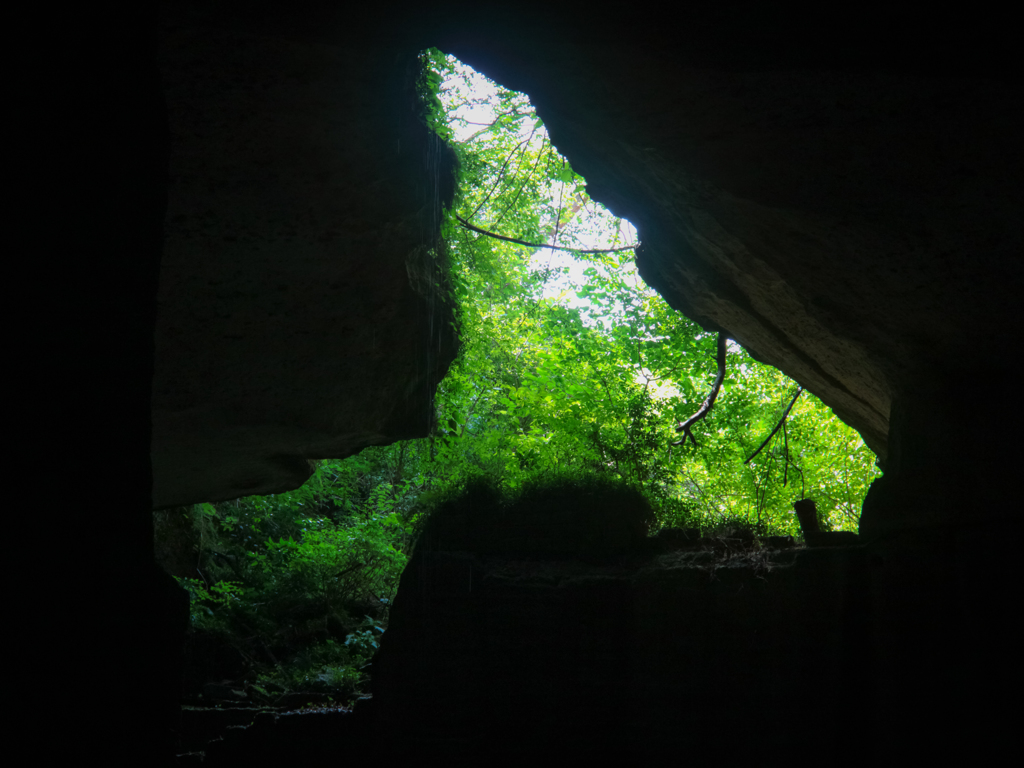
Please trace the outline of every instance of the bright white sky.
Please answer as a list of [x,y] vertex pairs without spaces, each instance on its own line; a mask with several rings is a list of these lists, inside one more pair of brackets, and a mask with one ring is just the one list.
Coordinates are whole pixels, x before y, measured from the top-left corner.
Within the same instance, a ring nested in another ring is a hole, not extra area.
[[[560,278],[550,280],[545,286],[544,295],[570,308],[588,307],[589,300],[577,296],[576,288],[588,282],[583,270],[594,265],[573,259],[568,252],[541,248],[531,257],[531,269],[538,270],[568,267],[568,274]],[[617,219],[597,202],[580,210],[574,219],[575,228],[586,249],[613,248],[609,235],[617,227],[620,232],[619,242],[623,244],[639,242],[635,228],[626,219]],[[453,115],[468,120],[468,125],[452,125],[456,141],[464,141],[495,119],[495,110],[487,103],[496,101],[496,86],[492,81],[461,62],[453,60],[457,72],[467,74],[471,84],[471,96],[477,99],[486,98],[485,104],[463,104]],[[655,293],[641,279],[633,262],[619,268],[625,281],[644,292]],[[678,396],[678,390],[667,382],[650,381],[654,397],[665,398]],[[643,385],[649,376],[650,372],[637,370],[636,380]],[[458,76],[445,83],[462,86],[462,78]],[[524,139],[531,126],[526,120],[521,135]],[[557,196],[565,185],[561,184],[553,188],[553,195]]]
[[[568,276],[549,281],[545,287],[544,296],[555,298],[565,305],[574,308],[588,305],[589,301],[577,297],[573,285],[580,285],[586,282],[583,271],[592,265],[574,260],[568,252],[542,248],[533,255],[530,266],[535,270],[569,267]],[[596,215],[585,209],[580,211],[573,221],[582,233],[580,238],[587,250],[612,247],[607,235],[617,220],[619,224],[621,244],[638,242],[635,228],[625,219],[616,219],[602,206],[595,202]],[[496,118],[494,110],[488,103],[463,105],[453,114],[468,121],[469,125],[453,125],[456,140],[463,141]],[[483,75],[455,59],[451,59],[459,73],[466,73],[471,81],[472,95],[477,98],[484,98],[493,103],[497,93],[495,84]],[[633,265],[624,276],[628,282],[641,289],[650,290],[641,279]],[[530,125],[524,122],[523,139]],[[461,84],[461,77],[447,82]],[[557,186],[553,192],[557,196],[559,192]],[[547,130],[540,128],[538,135]]]

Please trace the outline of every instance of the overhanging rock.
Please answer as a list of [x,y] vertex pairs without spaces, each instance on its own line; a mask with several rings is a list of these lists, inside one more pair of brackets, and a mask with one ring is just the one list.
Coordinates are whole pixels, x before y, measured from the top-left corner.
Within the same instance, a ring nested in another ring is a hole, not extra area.
[[402,50],[378,40],[324,44],[194,22],[166,26],[162,44],[162,67],[171,125],[171,182],[159,300],[153,427],[154,505],[158,507],[288,490],[302,484],[311,472],[310,459],[348,456],[363,447],[426,434],[433,412],[433,391],[455,353],[453,319],[435,254],[442,203],[452,195],[450,155],[415,117],[415,50]]

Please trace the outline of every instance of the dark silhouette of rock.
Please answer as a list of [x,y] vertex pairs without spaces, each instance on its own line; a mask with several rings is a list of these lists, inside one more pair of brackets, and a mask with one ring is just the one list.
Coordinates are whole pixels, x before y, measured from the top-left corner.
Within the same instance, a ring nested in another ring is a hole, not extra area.
[[[544,754],[657,758],[684,743],[690,755],[706,759],[725,747],[730,755],[778,754],[792,748],[794,727],[800,732],[800,748],[815,753],[846,737],[842,725],[871,707],[874,693],[870,653],[872,583],[863,549],[801,550],[777,552],[760,563],[730,559],[690,561],[654,556],[621,567],[598,566],[568,561],[520,561],[436,552],[418,552],[406,569],[375,664],[374,695],[378,734],[403,733],[407,754],[434,758],[495,760]],[[867,755],[868,743],[851,745],[847,758]]]
[[[544,703],[547,734],[588,721],[593,732],[671,743],[701,755],[753,742],[741,724],[759,721],[767,701],[854,703],[858,749],[879,762],[913,758],[920,744],[940,743],[950,761],[1004,753],[1013,730],[1005,703],[1019,653],[1006,621],[1018,495],[1020,409],[1015,407],[1022,241],[1021,108],[1012,22],[996,13],[937,7],[876,14],[762,4],[739,13],[725,3],[690,3],[677,23],[636,9],[582,15],[572,4],[457,6],[183,1],[106,11],[89,6],[41,24],[46,43],[33,47],[25,117],[33,141],[11,146],[31,174],[12,195],[36,207],[38,220],[10,217],[29,234],[16,264],[12,365],[29,396],[12,406],[29,417],[28,440],[10,441],[34,469],[12,473],[18,487],[33,490],[16,525],[39,510],[39,488],[60,493],[54,542],[44,552],[61,577],[15,596],[28,660],[51,681],[31,680],[35,690],[63,689],[68,679],[93,698],[59,739],[40,737],[37,759],[65,765],[100,756],[109,765],[161,765],[172,761],[180,716],[181,654],[188,600],[153,561],[152,507],[295,487],[315,459],[426,432],[433,388],[455,350],[446,307],[431,298],[439,203],[445,198],[443,152],[415,122],[408,77],[418,49],[438,44],[502,83],[529,92],[557,146],[587,179],[592,196],[638,225],[640,273],[676,307],[791,375],[860,431],[885,464],[863,507],[860,548],[808,548],[798,554],[808,581],[767,582],[785,623],[742,603],[757,587],[725,568],[687,592],[688,613],[669,604],[682,593],[655,580],[642,595],[621,579],[524,592],[495,584],[487,633],[451,623],[481,611],[456,590],[474,562],[440,554],[430,569],[444,585],[429,631],[454,640],[432,674],[479,680],[492,700]],[[481,677],[472,637],[529,640],[527,675],[514,663]],[[618,666],[644,600],[640,627],[653,644],[648,665]],[[461,700],[433,698],[426,716],[451,734],[474,732],[443,714],[468,711]],[[648,715],[622,717],[600,704],[604,696],[623,697]],[[677,712],[682,699],[691,717],[685,737],[657,712]],[[507,744],[521,727],[544,734],[510,710]],[[418,649],[391,657],[419,675]],[[54,472],[55,445],[70,457]],[[329,754],[336,742],[308,747]]]

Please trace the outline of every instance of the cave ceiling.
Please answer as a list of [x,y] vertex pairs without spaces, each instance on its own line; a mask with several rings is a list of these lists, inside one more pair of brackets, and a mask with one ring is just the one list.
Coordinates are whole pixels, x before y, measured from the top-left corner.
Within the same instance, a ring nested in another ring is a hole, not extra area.
[[260,5],[170,3],[164,6],[160,58],[172,137],[171,181],[157,333],[153,448],[155,505],[162,506],[284,490],[306,479],[309,459],[349,455],[362,447],[426,433],[432,390],[456,352],[447,308],[432,291],[430,248],[437,235],[436,152],[414,119],[410,75],[418,49],[439,46],[506,86],[529,93],[558,148],[587,180],[590,195],[638,227],[640,274],[671,303],[707,329],[725,331],[759,360],[775,365],[820,397],[883,458],[888,450],[892,401],[945,376],[989,366],[1020,325],[1013,301],[1020,284],[1022,101],[1002,65],[1000,45],[963,37],[958,48],[945,46],[954,26],[909,44],[897,23],[875,27],[865,18],[828,26],[824,18],[731,15],[718,6],[694,4],[685,25],[623,11],[582,17],[574,5],[443,11],[437,8],[365,9],[359,19],[335,4]]

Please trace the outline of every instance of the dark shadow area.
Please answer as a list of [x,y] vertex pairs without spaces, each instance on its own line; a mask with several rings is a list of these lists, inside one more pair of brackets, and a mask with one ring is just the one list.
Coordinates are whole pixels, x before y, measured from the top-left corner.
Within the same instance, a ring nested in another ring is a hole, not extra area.
[[[573,5],[533,7],[515,17],[384,6],[353,10],[337,3],[181,3],[109,15],[59,19],[43,47],[45,144],[27,194],[40,211],[19,306],[29,308],[28,441],[17,446],[36,470],[17,475],[19,487],[60,488],[55,578],[37,578],[18,600],[35,704],[71,687],[81,704],[65,719],[34,706],[33,759],[56,764],[175,765],[180,733],[185,594],[156,566],[152,549],[153,477],[168,467],[181,503],[300,483],[298,457],[339,455],[421,432],[425,404],[455,347],[430,322],[445,313],[418,293],[410,268],[436,232],[422,149],[403,142],[414,118],[404,83],[417,51],[435,44],[532,98],[559,148],[589,181],[594,197],[635,223],[643,239],[640,273],[675,306],[710,330],[725,330],[819,395],[886,457],[886,470],[865,501],[860,547],[794,549],[769,556],[767,574],[749,566],[706,568],[669,552],[632,565],[568,565],[439,550],[420,553],[406,572],[369,707],[373,754],[486,756],[561,750],[600,757],[622,751],[704,758],[786,751],[890,762],[920,758],[921,745],[939,745],[950,762],[1011,753],[1010,683],[1020,675],[1010,587],[1018,537],[1019,413],[1013,355],[1020,332],[1021,103],[1009,66],[1013,25],[995,16],[948,17],[934,9],[881,21],[866,12],[838,19],[764,9],[742,16],[702,3],[677,27],[641,13],[580,18]],[[247,761],[312,763],[343,752],[362,714],[263,719],[239,754]],[[43,558],[33,544],[18,543],[25,574]],[[315,303],[274,298],[314,286],[323,300]],[[53,473],[54,445],[71,445],[74,456]],[[331,370],[304,367],[311,349]],[[158,289],[179,297],[157,310]]]
[[[732,530],[703,538],[681,530],[634,541],[611,559],[606,548],[579,534],[569,538],[576,551],[506,552],[488,542],[482,549],[419,547],[405,572],[375,666],[373,707],[378,733],[400,733],[404,754],[495,760],[514,755],[521,759],[576,755],[594,760],[662,757],[682,748],[688,756],[706,759],[723,750],[733,758],[782,753],[797,747],[815,753],[867,757],[867,743],[854,744],[849,734],[872,704],[872,574],[864,547],[792,548],[789,542],[758,541],[750,532]],[[537,489],[507,511],[554,510],[555,515],[521,516],[515,529],[528,541],[545,541],[561,532],[556,520],[581,517],[607,502],[607,514],[631,525],[640,519],[627,499],[598,498]],[[440,513],[488,519],[501,514],[501,500],[474,489]]]

